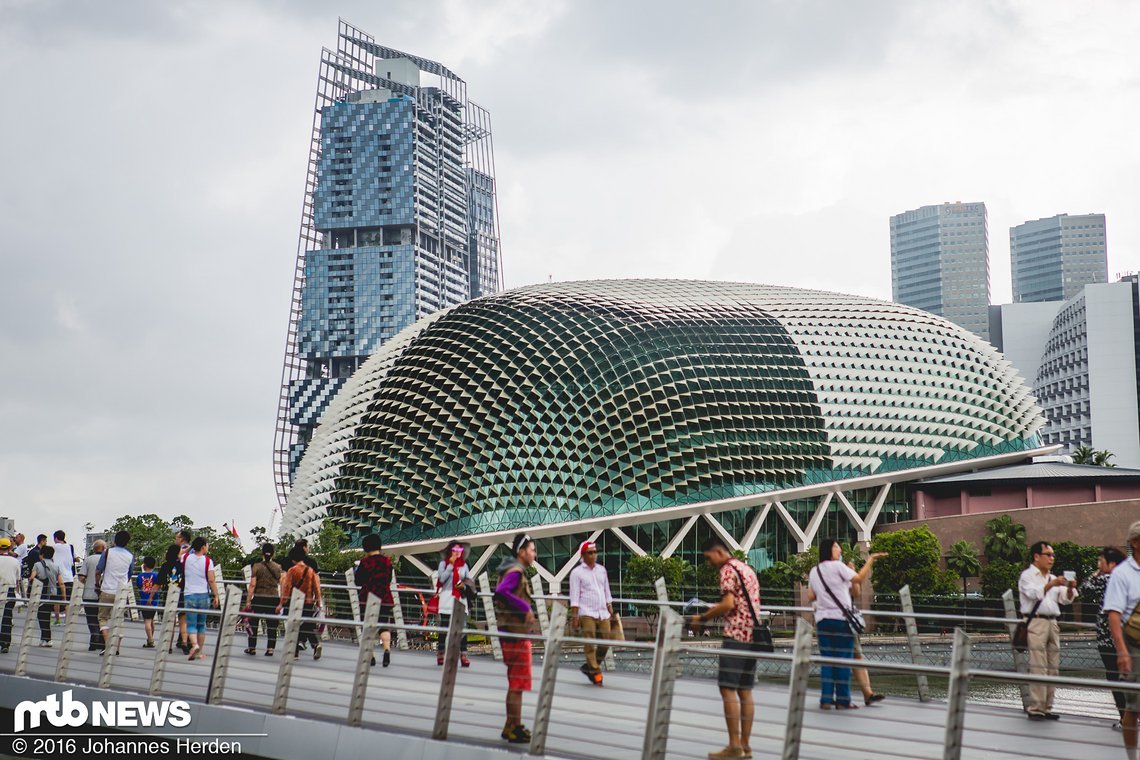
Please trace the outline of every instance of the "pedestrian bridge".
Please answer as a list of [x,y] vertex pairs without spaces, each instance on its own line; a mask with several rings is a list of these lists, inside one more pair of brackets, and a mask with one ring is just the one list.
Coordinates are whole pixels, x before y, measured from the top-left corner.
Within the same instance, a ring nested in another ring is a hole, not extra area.
[[[72,689],[75,700],[123,699],[126,693],[190,701],[193,721],[184,729],[133,728],[127,730],[239,742],[243,755],[270,758],[355,758],[366,754],[388,758],[502,758],[512,754],[556,758],[702,758],[725,745],[725,730],[716,682],[696,675],[687,664],[709,655],[708,645],[683,636],[680,618],[664,603],[656,641],[625,643],[618,661],[641,667],[609,671],[601,688],[591,685],[577,670],[580,641],[566,633],[564,610],[555,601],[536,645],[535,690],[525,696],[524,719],[534,732],[532,745],[508,745],[500,739],[506,683],[504,667],[490,654],[473,653],[471,668],[458,667],[459,651],[450,647],[444,667],[437,667],[434,653],[394,648],[391,668],[368,667],[368,653],[354,640],[326,640],[321,661],[302,651],[299,658],[283,657],[296,640],[301,619],[289,616],[275,658],[246,655],[244,636],[234,636],[238,600],[233,590],[209,635],[208,659],[190,662],[177,650],[143,648],[142,623],[122,619],[129,606],[122,597],[114,621],[123,644],[117,657],[89,653],[81,608],[73,600],[66,624],[54,628],[54,648],[39,648],[36,620],[17,610],[11,653],[0,656],[0,707],[10,711],[18,702]],[[752,746],[754,757],[813,758],[976,758],[1012,760],[1028,757],[1092,760],[1124,757],[1120,736],[1103,716],[1067,714],[1057,722],[1028,722],[1020,709],[976,703],[969,698],[971,685],[989,682],[1029,683],[1035,676],[971,668],[971,641],[959,630],[949,666],[877,661],[869,651],[865,663],[877,679],[897,676],[947,684],[945,700],[894,697],[855,711],[821,712],[809,683],[812,668],[833,661],[813,653],[810,627],[805,622],[777,653],[755,655],[787,675],[758,682]],[[1104,680],[1063,676],[1054,680],[1084,701],[1112,707]],[[377,626],[346,623],[365,647],[376,639]],[[176,601],[171,599],[159,639],[170,641]],[[437,632],[443,629],[400,624],[406,632]],[[0,755],[12,753],[10,733],[0,743]],[[458,614],[451,619],[456,629],[464,622]]]

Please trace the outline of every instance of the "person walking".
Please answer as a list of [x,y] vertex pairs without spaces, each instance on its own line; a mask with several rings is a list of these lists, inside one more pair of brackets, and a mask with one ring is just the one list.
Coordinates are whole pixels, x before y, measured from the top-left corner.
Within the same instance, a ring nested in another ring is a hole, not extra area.
[[[857,667],[852,669],[854,678],[858,684],[863,695],[865,705],[869,706],[885,699],[885,695],[874,692],[867,669],[862,667]],[[853,659],[860,662],[864,658],[859,634],[853,632],[854,638],[854,648]],[[859,598],[861,585],[853,579],[851,589],[853,598]],[[851,570],[855,571],[854,563],[848,559],[846,564]]]
[[79,570],[78,581],[83,584],[83,596],[84,612],[89,633],[89,652],[101,650],[105,647],[99,625],[99,592],[96,585],[97,575],[97,568],[103,554],[107,548],[106,541],[99,539],[92,544],[91,553],[84,560]]
[[753,693],[757,660],[732,653],[754,651],[754,632],[759,625],[760,607],[760,588],[756,574],[748,565],[734,558],[722,539],[713,536],[701,547],[705,558],[718,573],[719,587],[722,596],[720,602],[689,619],[694,628],[714,618],[725,618],[724,633],[719,660],[718,681],[729,744],[721,750],[708,753],[709,760],[725,760],[729,758],[752,758],[750,740],[755,711]]
[[[394,624],[394,600],[391,589],[393,573],[392,563],[390,558],[381,553],[382,545],[381,538],[375,534],[367,534],[362,540],[362,548],[365,554],[359,562],[355,572],[355,583],[364,593],[364,598],[360,601],[366,610],[369,595],[377,597],[380,603],[378,621],[381,626]],[[383,627],[380,632],[380,638],[383,650],[382,659],[382,667],[389,667],[391,656],[391,630]],[[373,667],[376,663],[376,657],[372,654],[370,662]]]
[[[597,545],[591,541],[585,541],[580,547],[581,562],[572,570],[569,580],[570,623],[572,628],[581,630],[583,638],[600,639],[613,639],[611,624],[614,616],[611,591],[606,568],[597,561]],[[610,648],[606,646],[598,647],[590,642],[583,645],[585,662],[580,669],[593,684],[603,686],[602,664]]]
[[[181,545],[177,543],[170,544],[165,553],[163,562],[158,571],[157,583],[165,601],[174,590],[182,591],[182,563],[183,557]],[[190,649],[186,628],[185,613],[176,613],[178,625],[174,630],[179,637],[178,646],[184,654],[188,654]],[[174,647],[173,638],[175,633],[172,633],[172,638],[167,650],[172,653]],[[178,606],[185,606],[181,602]]]
[[[27,580],[29,573],[26,562],[26,559],[31,547],[25,544],[26,536],[21,532],[17,532],[11,539],[13,546],[13,554],[20,563],[20,577],[18,583],[17,599],[26,598],[27,594]],[[23,602],[17,604],[18,607],[23,607]]]
[[[192,551],[191,545],[193,537],[189,529],[183,528],[176,532],[175,540],[178,550],[176,557],[178,570],[177,580],[183,598],[179,606],[185,608],[185,590],[182,586],[181,568],[186,558]],[[179,647],[185,655],[189,654],[191,648],[190,637],[187,626],[187,612],[179,612],[177,616],[179,636]],[[168,548],[167,559],[171,556]]]
[[[522,634],[530,633],[535,620],[532,598],[527,580],[527,571],[537,559],[537,549],[532,539],[525,532],[514,535],[512,543],[512,556],[499,567],[500,579],[496,587],[493,601],[500,632]],[[532,733],[522,724],[522,693],[532,689],[532,653],[531,640],[502,637],[501,644],[504,663],[507,667],[508,687],[506,698],[506,721],[500,736],[509,743],[518,744],[530,743]]]
[[[1113,570],[1106,588],[1103,609],[1107,616],[1110,634],[1117,656],[1116,669],[1122,681],[1140,682],[1140,636],[1137,632],[1137,624],[1140,620],[1140,520],[1132,523],[1129,528],[1127,542],[1129,556]],[[1126,692],[1122,724],[1123,743],[1126,750],[1127,760],[1140,760],[1140,751],[1138,747],[1138,731],[1140,720],[1140,692]]]
[[138,591],[138,604],[141,608],[140,613],[143,620],[146,638],[143,648],[154,648],[154,620],[160,600],[160,588],[158,582],[159,573],[155,570],[156,562],[155,557],[145,556],[142,562],[143,571],[135,576],[134,583]]
[[[99,608],[98,617],[100,632],[104,645],[103,653],[111,654],[111,643],[108,639],[112,612],[112,606],[119,590],[128,586],[133,572],[134,555],[126,548],[131,540],[130,532],[121,529],[113,536],[113,545],[102,554],[96,567],[96,589],[99,593]],[[118,654],[122,640],[115,642],[115,654]]]
[[[1057,676],[1059,672],[1060,650],[1059,626],[1060,604],[1071,604],[1076,597],[1076,581],[1056,576],[1050,572],[1055,560],[1053,547],[1045,541],[1038,541],[1030,547],[1031,564],[1021,574],[1018,584],[1021,614],[1028,620],[1028,646],[1030,673]],[[1053,710],[1055,687],[1051,684],[1033,684],[1029,685],[1028,719],[1033,720],[1056,720],[1060,717]]]
[[[272,559],[276,547],[271,543],[264,543],[261,548],[262,559],[251,567],[250,581],[247,590],[246,607],[256,614],[276,615],[276,604],[280,596],[280,583],[283,571],[279,564]],[[245,653],[249,655],[256,655],[257,638],[260,625],[264,621],[267,639],[267,647],[264,656],[273,656],[278,635],[279,623],[276,619],[251,617]]]
[[[53,559],[60,572],[61,581],[59,591],[59,597],[64,603],[64,614],[66,614],[66,603],[70,598],[70,590],[75,578],[75,568],[77,557],[74,547],[66,541],[66,533],[62,530],[56,530],[53,535],[55,554]],[[58,625],[61,618],[60,605],[56,603],[54,611],[55,621]]]
[[43,583],[40,605],[38,609],[37,616],[41,634],[40,647],[52,647],[51,619],[53,603],[57,600],[62,579],[59,568],[54,562],[55,548],[50,545],[46,545],[39,551],[39,560],[32,566],[31,577],[32,584],[38,579]]
[[12,621],[16,603],[18,587],[22,572],[21,563],[15,553],[11,539],[5,537],[0,539],[0,589],[7,587],[7,591],[0,602],[3,608],[0,618],[0,654],[8,654],[11,644]]
[[[869,579],[875,561],[886,553],[871,553],[859,573],[843,562],[841,545],[837,539],[825,538],[820,542],[819,563],[809,574],[809,600],[815,602],[815,618],[821,656],[853,659],[855,634],[847,620],[847,616],[853,608],[852,593],[853,583],[861,584]],[[858,709],[851,701],[850,684],[851,668],[825,665],[821,669],[820,709]]]
[[[439,635],[437,642],[437,666],[443,665],[451,617],[456,603],[465,605],[464,590],[470,576],[466,560],[466,545],[454,540],[444,550],[437,571],[436,589],[439,599],[438,607],[441,620],[440,625],[446,630]],[[467,635],[461,634],[460,646],[462,667],[470,667],[470,661],[467,655]]]
[[185,557],[182,568],[184,595],[183,606],[187,608],[186,621],[190,650],[187,654],[190,661],[205,659],[206,627],[206,615],[202,610],[219,607],[219,593],[217,588],[215,566],[208,554],[209,546],[206,538],[199,536],[192,541],[190,553]]
[[[305,550],[299,545],[295,545],[290,552],[291,567],[282,576],[281,596],[275,610],[279,615],[289,603],[294,587],[304,594],[302,614],[303,618],[314,618],[321,606],[321,588],[318,573],[305,562]],[[293,656],[299,655],[301,644],[307,642],[313,647],[313,660],[319,660],[322,655],[322,647],[316,631],[316,624],[309,622],[302,622],[297,648]]]
[[[1108,615],[1102,608],[1109,578],[1117,566],[1125,561],[1125,554],[1115,547],[1106,546],[1101,549],[1098,558],[1098,572],[1086,578],[1079,588],[1079,594],[1084,604],[1097,609],[1096,634],[1096,644],[1106,672],[1106,680],[1113,682],[1122,681],[1121,676],[1116,666],[1116,653],[1108,623]],[[1125,696],[1123,691],[1113,691],[1112,695],[1120,717],[1123,720]],[[1113,726],[1114,730],[1122,728],[1122,721],[1117,721]]]

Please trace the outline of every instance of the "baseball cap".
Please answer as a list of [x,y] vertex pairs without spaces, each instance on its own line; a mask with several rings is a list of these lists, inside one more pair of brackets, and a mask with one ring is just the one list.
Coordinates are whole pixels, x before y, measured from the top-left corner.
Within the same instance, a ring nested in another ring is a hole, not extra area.
[[1128,542],[1136,538],[1140,538],[1140,520],[1139,520],[1132,523],[1129,529]]
[[11,539],[4,537],[6,538],[0,538],[0,551],[10,549],[12,545]]
[[584,554],[589,551],[596,551],[596,544],[591,541],[586,541],[581,544],[580,549],[580,554]]

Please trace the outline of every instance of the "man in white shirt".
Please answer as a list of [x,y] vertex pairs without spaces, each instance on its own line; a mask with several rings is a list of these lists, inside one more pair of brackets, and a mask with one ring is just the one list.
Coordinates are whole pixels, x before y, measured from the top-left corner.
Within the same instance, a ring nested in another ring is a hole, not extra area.
[[[1076,581],[1056,576],[1050,572],[1054,563],[1054,549],[1050,544],[1038,541],[1030,547],[1032,564],[1021,574],[1018,585],[1021,615],[1029,618],[1028,638],[1030,673],[1056,676],[1059,671],[1060,648],[1059,629],[1060,604],[1071,604],[1076,597]],[[1055,687],[1051,684],[1030,684],[1029,692],[1028,716],[1030,720],[1056,720],[1060,717],[1052,712]]]
[[[1107,614],[1110,633],[1117,653],[1117,670],[1122,680],[1135,682],[1140,681],[1140,641],[1126,636],[1125,629],[1130,618],[1140,605],[1140,521],[1136,521],[1129,527],[1128,540],[1130,555],[1126,561],[1118,564],[1111,574],[1104,596],[1103,609]],[[1121,723],[1124,743],[1128,760],[1140,760],[1140,752],[1137,747],[1140,724],[1140,693],[1126,691],[1124,709]]]
[[[580,546],[581,561],[570,574],[570,589],[571,625],[575,628],[580,627],[583,638],[612,639],[616,632],[612,626],[613,614],[612,598],[606,569],[597,562],[597,550],[595,542],[587,541]],[[593,644],[583,644],[586,661],[580,669],[592,683],[601,686],[603,681],[600,664],[608,652],[608,647],[598,647]]]
[[11,538],[0,538],[0,589],[7,588],[7,592],[3,594],[0,603],[3,608],[0,618],[0,654],[7,654],[11,644],[12,617],[14,611],[16,595],[22,569],[22,565],[15,555]]
[[[21,576],[19,580],[17,597],[26,597],[27,593],[27,580],[22,573],[25,566],[30,547],[25,544],[26,536],[22,533],[17,533],[11,538],[14,548],[14,556],[19,560],[21,568]],[[24,604],[20,602],[20,607]]]
[[98,618],[101,638],[105,647],[104,653],[111,653],[109,634],[111,618],[111,607],[119,590],[129,585],[134,556],[126,547],[130,540],[130,533],[122,529],[114,535],[114,545],[102,554],[96,568],[96,587],[99,592],[99,607]]
[[[70,600],[71,587],[75,579],[75,572],[76,554],[73,546],[66,541],[66,536],[64,530],[56,530],[53,535],[55,553],[54,560],[60,572],[61,584],[59,598],[66,602]],[[55,604],[55,615],[57,622],[61,615],[60,609],[61,605]]]

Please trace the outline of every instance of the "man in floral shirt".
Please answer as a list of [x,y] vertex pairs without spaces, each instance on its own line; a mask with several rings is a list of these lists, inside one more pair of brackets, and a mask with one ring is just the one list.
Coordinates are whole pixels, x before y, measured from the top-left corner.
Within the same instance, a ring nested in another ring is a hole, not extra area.
[[722,539],[713,537],[703,546],[703,554],[710,564],[719,571],[719,586],[722,596],[721,602],[690,619],[692,625],[701,624],[712,618],[724,617],[725,621],[721,655],[719,661],[718,684],[722,698],[726,724],[729,736],[729,745],[722,750],[708,753],[709,760],[721,760],[729,758],[751,758],[750,737],[754,715],[753,690],[755,680],[756,660],[746,656],[733,656],[731,652],[752,651],[753,628],[759,619],[760,609],[759,583],[755,573],[748,565],[734,558]]
[[[1080,588],[1080,596],[1086,603],[1085,609],[1094,608],[1098,610],[1096,634],[1097,648],[1105,667],[1107,680],[1114,682],[1122,680],[1117,669],[1117,653],[1109,630],[1107,613],[1101,609],[1109,578],[1116,566],[1124,562],[1126,558],[1123,552],[1114,547],[1103,547],[1098,560],[1098,572],[1086,578]],[[1114,691],[1113,696],[1119,713],[1123,717],[1125,702],[1124,692]],[[1117,722],[1113,728],[1120,728],[1121,724]]]

